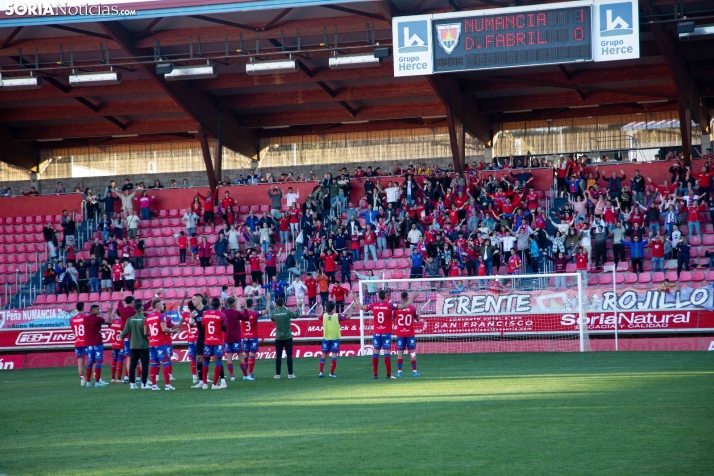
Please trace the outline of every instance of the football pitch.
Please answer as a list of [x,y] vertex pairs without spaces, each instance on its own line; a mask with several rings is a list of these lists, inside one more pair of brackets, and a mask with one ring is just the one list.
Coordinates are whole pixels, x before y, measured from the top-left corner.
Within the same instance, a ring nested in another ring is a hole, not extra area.
[[[80,388],[75,368],[5,371],[0,374],[0,474],[251,474],[331,474],[638,475],[714,475],[714,353],[610,353],[419,355],[421,377],[413,378],[407,361],[402,379],[387,381],[380,361],[381,380],[371,379],[371,358],[342,358],[339,362],[336,379],[317,379],[317,359],[296,359],[295,380],[273,380],[274,361],[257,361],[254,382],[229,382],[229,388],[219,391],[192,389],[188,364],[174,365],[176,392],[129,391],[128,385],[113,384],[105,388]],[[102,378],[110,379],[108,362]]]

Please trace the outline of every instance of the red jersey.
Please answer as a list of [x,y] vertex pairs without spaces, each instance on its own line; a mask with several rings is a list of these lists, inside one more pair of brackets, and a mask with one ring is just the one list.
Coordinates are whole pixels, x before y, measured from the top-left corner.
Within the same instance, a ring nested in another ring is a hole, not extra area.
[[396,326],[396,335],[399,337],[413,337],[415,334],[414,323],[418,317],[417,311],[414,306],[410,306],[403,309],[396,310],[394,314],[394,318]]
[[701,205],[697,206],[693,205],[691,205],[687,207],[687,216],[688,222],[699,222],[700,220],[700,211],[702,210],[702,206]]
[[84,324],[84,315],[85,314],[81,313],[76,315],[70,320],[70,324],[73,330],[74,334],[74,344],[76,348],[85,347],[87,346],[86,341],[86,332]]
[[259,311],[247,310],[249,311],[244,311],[245,316],[248,319],[241,321],[241,326],[242,334],[243,338],[247,339],[258,338],[258,317],[263,314]]
[[149,331],[149,345],[152,347],[167,345],[166,335],[162,328],[161,324],[164,320],[159,312],[153,312],[145,314],[145,324]]
[[334,296],[336,301],[343,301],[345,300],[345,296],[349,293],[349,291],[343,287],[338,285],[334,285],[332,289],[330,294]]
[[307,289],[307,294],[308,298],[315,298],[317,294],[318,283],[317,282],[314,278],[307,278],[304,283]]
[[181,249],[186,249],[188,245],[188,238],[185,236],[179,236],[177,239],[178,248]]
[[84,316],[84,322],[85,340],[86,346],[99,346],[103,344],[103,338],[101,332],[101,326],[105,321],[105,319],[97,315],[88,314]]
[[118,339],[123,329],[122,320],[120,317],[115,317],[111,322],[110,326],[109,326],[112,332],[110,340],[111,342],[112,349],[119,350],[124,349],[124,344],[122,339]]
[[369,304],[366,309],[372,311],[374,318],[374,334],[391,334],[392,330],[392,319],[393,311],[398,308],[395,304],[384,301],[381,301]]
[[260,260],[259,256],[256,255],[252,256],[248,259],[250,266],[251,272],[258,271],[260,271]]
[[664,258],[664,243],[660,241],[652,241],[650,244],[652,251],[652,258]]
[[296,209],[292,209],[288,211],[289,215],[289,222],[292,223],[299,223],[300,218],[299,217],[299,211]]
[[533,192],[532,193],[528,193],[526,196],[527,206],[529,210],[533,210],[537,209],[539,205],[538,204],[539,196],[537,193]]
[[191,326],[190,323],[191,317],[190,312],[182,312],[181,314],[183,321],[186,323],[188,332],[186,341],[189,343],[196,343],[198,340],[198,326]]
[[223,312],[226,318],[225,344],[241,343],[241,325],[240,323],[246,319],[245,313],[234,309],[224,309]]
[[519,274],[521,269],[521,265],[522,263],[520,258],[516,255],[512,255],[509,259],[508,261],[509,271],[510,274]]
[[226,316],[219,310],[207,310],[202,317],[202,322],[204,327],[205,335],[204,341],[205,345],[224,345],[224,337],[223,328],[226,324]]
[[289,231],[290,227],[289,223],[290,223],[288,218],[284,217],[279,220],[279,231]]
[[112,266],[111,273],[112,271],[112,277],[113,281],[120,281],[122,278],[123,272],[123,268],[121,264],[117,263]]
[[230,197],[226,197],[221,200],[221,202],[223,209],[227,210],[232,207],[236,205],[236,203],[234,199]]
[[189,238],[189,245],[193,248],[197,247],[198,245],[198,238],[193,236]]
[[587,270],[588,262],[588,254],[584,252],[583,254],[578,253],[575,255],[576,261],[576,269],[579,270]]

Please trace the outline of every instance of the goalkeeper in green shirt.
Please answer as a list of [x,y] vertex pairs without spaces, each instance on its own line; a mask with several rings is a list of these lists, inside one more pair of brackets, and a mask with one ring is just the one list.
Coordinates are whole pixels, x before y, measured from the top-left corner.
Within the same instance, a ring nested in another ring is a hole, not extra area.
[[329,378],[336,378],[335,370],[339,353],[341,333],[341,322],[349,318],[344,314],[340,314],[335,312],[336,303],[332,301],[328,301],[326,305],[326,312],[323,313],[323,328],[322,355],[320,359],[319,370],[319,379],[324,377],[324,368],[327,354],[329,353],[331,360],[330,371]]

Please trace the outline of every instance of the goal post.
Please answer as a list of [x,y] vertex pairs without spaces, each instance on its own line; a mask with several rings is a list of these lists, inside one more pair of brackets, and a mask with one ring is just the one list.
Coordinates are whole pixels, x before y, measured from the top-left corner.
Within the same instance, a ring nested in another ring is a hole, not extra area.
[[[407,279],[372,279],[359,281],[359,299],[364,305],[377,301],[379,291],[385,291],[389,302],[400,303],[402,292],[406,292],[422,319],[415,325],[415,334],[422,353],[521,352],[584,352],[590,350],[586,308],[589,297],[584,286],[583,276],[578,273],[558,274],[512,275],[477,277],[469,276]],[[372,351],[373,320],[370,311],[360,311],[360,343],[363,355]]]

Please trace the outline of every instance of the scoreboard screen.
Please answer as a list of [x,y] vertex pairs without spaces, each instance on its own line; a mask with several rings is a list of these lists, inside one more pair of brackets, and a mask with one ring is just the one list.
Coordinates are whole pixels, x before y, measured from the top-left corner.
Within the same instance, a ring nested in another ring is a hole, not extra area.
[[545,10],[532,9],[518,12],[494,15],[465,15],[455,18],[432,20],[432,35],[434,47],[433,72],[463,71],[586,61],[592,61],[591,6],[584,6]]

